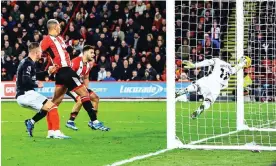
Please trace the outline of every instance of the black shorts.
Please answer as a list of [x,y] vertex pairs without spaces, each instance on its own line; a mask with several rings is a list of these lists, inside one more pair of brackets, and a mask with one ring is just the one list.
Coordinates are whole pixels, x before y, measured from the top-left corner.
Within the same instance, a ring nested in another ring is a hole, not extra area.
[[56,82],[55,81],[56,86],[64,86],[68,88],[68,90],[72,91],[73,90],[78,87],[82,85],[82,84],[79,77],[76,73],[77,72],[73,71],[71,67],[63,67],[58,70],[58,71],[55,78]]
[[[74,92],[67,90],[66,95],[67,95],[72,98],[76,103],[77,101],[78,95]],[[93,91],[87,88],[87,91],[90,93],[88,94],[95,93]]]

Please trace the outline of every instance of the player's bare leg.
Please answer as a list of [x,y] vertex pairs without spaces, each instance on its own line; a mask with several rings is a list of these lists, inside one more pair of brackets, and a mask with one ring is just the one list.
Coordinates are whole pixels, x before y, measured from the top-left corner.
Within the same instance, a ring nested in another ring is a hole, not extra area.
[[[55,138],[64,139],[71,138],[63,134],[60,130],[60,121],[57,109],[55,110],[57,111],[51,111],[49,112],[47,117],[48,123],[48,134],[47,138]],[[52,103],[55,104],[56,107],[60,104],[67,90],[67,88],[63,86],[56,86],[55,89],[54,96],[52,100]]]
[[90,97],[88,92],[85,86],[82,85],[78,87],[73,90],[80,96],[81,100],[83,106],[87,112],[90,118],[90,123],[89,121],[88,126],[95,130],[109,131],[111,129],[109,128],[104,126],[103,123],[102,123],[97,120],[97,116],[94,108],[90,100]]
[[198,117],[200,117],[198,116],[206,110],[209,109],[212,103],[210,99],[207,98],[203,100],[205,101],[199,106],[197,110],[192,113],[191,117],[192,119],[196,119]]
[[[70,115],[70,117],[66,124],[66,127],[70,128],[74,130],[78,130],[78,129],[75,124],[75,119],[78,115],[80,110],[81,110],[82,104],[81,100],[79,96],[78,95],[75,99],[76,103],[74,105],[72,109],[72,111]],[[96,112],[96,116],[98,112],[97,109],[98,111],[99,98],[94,92],[91,92],[89,93],[90,99],[94,108],[94,111]]]
[[96,113],[97,115],[98,112],[99,98],[97,94],[93,92],[90,92],[90,99],[92,103]]
[[56,86],[55,89],[54,95],[52,101],[52,102],[58,106],[59,106],[59,105],[62,101],[67,90],[68,89],[64,86]]
[[[59,116],[53,112],[57,112],[57,108],[55,104],[48,100],[45,100],[41,109],[32,119],[29,119],[25,121],[25,125],[26,125],[29,136],[33,137],[32,132],[33,128],[34,130],[34,124],[39,121],[47,115],[49,115],[49,113],[52,113],[53,118],[56,118],[53,116]],[[52,128],[52,124],[49,124],[48,122],[48,129]]]

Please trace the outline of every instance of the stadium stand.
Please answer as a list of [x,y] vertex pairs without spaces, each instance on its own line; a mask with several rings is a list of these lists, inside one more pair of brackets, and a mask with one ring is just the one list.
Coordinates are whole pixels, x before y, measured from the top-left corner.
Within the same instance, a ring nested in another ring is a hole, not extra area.
[[176,4],[176,42],[175,40],[176,48],[176,60],[177,70],[181,70],[176,72],[176,80],[182,79],[180,73],[186,73],[182,74],[189,77],[191,81],[200,78],[204,76],[205,69],[190,70],[190,72],[186,71],[182,71],[181,64],[180,60],[190,60],[194,62],[198,62],[212,57],[218,57],[221,51],[224,47],[224,37],[227,31],[227,26],[229,19],[234,3],[228,2],[224,2],[220,3],[216,2],[208,2],[198,1],[189,3],[188,1],[177,1]]
[[[194,62],[198,62],[213,57],[218,57],[223,50],[226,50],[230,52],[235,56],[235,25],[235,3],[230,1],[214,2],[208,2],[198,1],[189,3],[188,1],[176,2],[176,16],[175,20],[176,26],[176,38],[175,42],[176,46],[176,81],[192,81],[204,76],[205,68],[187,71],[183,71],[182,68],[181,60],[189,60]],[[275,92],[276,86],[276,45],[275,6],[275,2],[263,2],[245,3],[245,7],[247,11],[245,14],[244,35],[245,33],[244,41],[245,55],[249,56],[253,61],[252,66],[244,71],[245,89],[245,95],[248,94],[255,96],[257,101],[264,100],[262,101],[272,100],[276,96]],[[235,76],[233,76],[229,82],[229,87],[222,91],[227,94],[231,94],[235,95]],[[234,57],[230,63],[234,63],[235,59]]]
[[[91,1],[84,0],[82,1],[60,1],[56,2],[52,1],[11,1],[1,1],[1,39],[2,43],[1,48],[1,76],[2,80],[13,80],[19,62],[28,54],[27,49],[27,45],[31,42],[40,42],[47,33],[46,23],[48,19],[55,18],[60,22],[62,29],[61,33],[67,44],[71,49],[70,54],[72,58],[78,56],[83,46],[87,44],[94,46],[96,51],[96,57],[90,75],[90,81],[99,81],[112,80],[111,77],[118,81],[129,81],[133,80],[138,81],[142,80],[161,81],[166,77],[164,72],[166,56],[166,19],[165,2],[147,1]],[[45,70],[48,60],[44,56],[37,64],[37,70]],[[45,81],[50,80],[46,76]],[[104,78],[108,75],[107,79]]]

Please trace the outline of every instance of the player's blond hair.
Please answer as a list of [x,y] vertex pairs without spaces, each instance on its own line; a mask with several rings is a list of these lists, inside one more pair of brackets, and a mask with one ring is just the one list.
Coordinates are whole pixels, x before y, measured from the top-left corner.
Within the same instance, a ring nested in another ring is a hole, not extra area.
[[47,27],[48,29],[52,28],[52,24],[53,25],[59,24],[58,20],[54,19],[51,19],[47,21]]

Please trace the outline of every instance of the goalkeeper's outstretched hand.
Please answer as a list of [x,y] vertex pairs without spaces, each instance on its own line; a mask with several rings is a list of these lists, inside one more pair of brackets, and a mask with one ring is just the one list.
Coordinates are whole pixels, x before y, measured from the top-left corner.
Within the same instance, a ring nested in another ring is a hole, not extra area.
[[239,63],[242,64],[243,68],[247,68],[251,66],[251,60],[248,56],[244,56],[240,58]]
[[195,64],[192,63],[192,62],[185,60],[183,60],[182,63],[183,64],[185,65],[184,68],[187,69],[195,68]]

